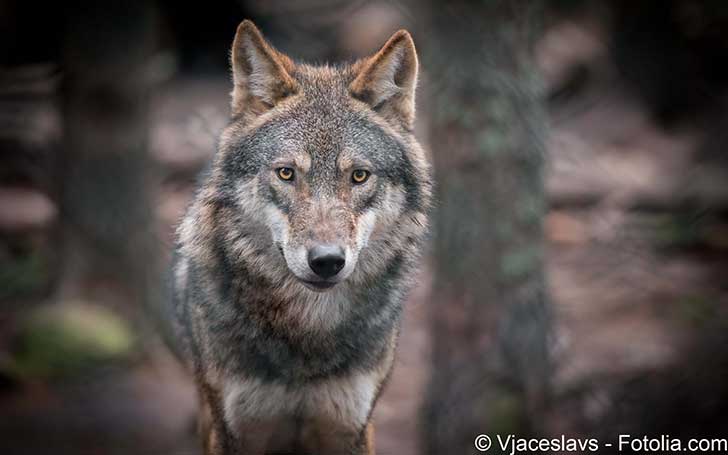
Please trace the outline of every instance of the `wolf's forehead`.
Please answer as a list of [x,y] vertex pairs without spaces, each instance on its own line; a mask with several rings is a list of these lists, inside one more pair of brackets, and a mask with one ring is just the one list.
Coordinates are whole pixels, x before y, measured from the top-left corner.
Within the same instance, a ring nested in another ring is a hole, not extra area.
[[363,126],[364,120],[359,112],[352,108],[352,103],[347,94],[342,95],[338,93],[331,92],[315,94],[306,93],[280,117],[272,119],[266,127],[266,134],[278,141],[281,147],[281,152],[302,152],[324,156],[334,153],[338,154],[356,144],[358,137],[368,134]]
[[347,135],[349,129],[347,115],[338,105],[326,103],[314,102],[304,104],[293,110],[287,118],[271,123],[271,132],[278,142],[278,154],[290,154],[295,155],[306,154],[315,159],[337,154],[344,148],[347,142]]
[[327,65],[319,66],[312,66],[299,63],[293,75],[299,84],[304,94],[317,99],[319,94],[336,95],[342,95],[348,92],[348,87],[353,79],[353,73],[350,66],[331,66]]
[[318,163],[328,163],[332,165],[341,161],[355,162],[366,161],[375,164],[381,161],[388,161],[398,156],[399,147],[394,138],[386,135],[384,131],[364,116],[340,106],[334,106],[324,103],[312,103],[308,108],[300,110],[298,114],[290,118],[290,122],[282,122],[278,125],[280,144],[277,154],[303,155]]
[[372,115],[358,107],[349,94],[348,87],[350,76],[347,68],[304,67],[294,75],[301,85],[302,93],[294,102],[285,106],[283,110],[252,131],[239,138],[237,150],[249,152],[235,153],[235,160],[251,171],[253,167],[269,164],[279,159],[293,160],[298,166],[298,160],[310,160],[320,166],[334,167],[344,157],[354,160],[365,160],[377,166],[387,167],[389,161],[398,157],[396,141],[368,118]]

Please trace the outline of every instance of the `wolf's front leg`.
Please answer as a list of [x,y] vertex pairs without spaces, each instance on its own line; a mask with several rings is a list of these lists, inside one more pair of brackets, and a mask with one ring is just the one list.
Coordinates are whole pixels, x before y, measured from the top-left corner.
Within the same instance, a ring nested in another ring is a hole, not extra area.
[[201,420],[201,434],[203,443],[203,451],[204,455],[264,455],[269,447],[271,437],[274,428],[272,424],[254,423],[246,424],[243,428],[239,429],[239,434],[233,435],[228,431],[221,430],[215,423],[209,424],[202,423],[205,420]]
[[314,453],[318,455],[374,455],[374,431],[373,426],[370,422],[362,429],[348,428],[341,423],[328,420],[319,420],[306,423],[301,434],[301,444],[307,453]]
[[203,386],[200,391],[201,401],[199,424],[199,433],[203,442],[203,455],[264,455],[269,445],[270,438],[276,426],[276,422],[248,421],[232,430],[224,417],[224,408],[218,394],[211,388]]
[[238,429],[235,439],[234,448],[230,453],[237,455],[263,455],[267,453],[282,453],[276,449],[276,445],[272,444],[271,437],[278,426],[273,422],[248,422]]
[[210,388],[203,385],[199,388],[200,410],[198,425],[198,431],[202,442],[204,455],[226,455],[228,443],[227,433],[220,415],[220,404],[215,393]]
[[374,432],[374,426],[370,421],[365,428],[364,434],[362,442],[363,453],[367,455],[375,455]]

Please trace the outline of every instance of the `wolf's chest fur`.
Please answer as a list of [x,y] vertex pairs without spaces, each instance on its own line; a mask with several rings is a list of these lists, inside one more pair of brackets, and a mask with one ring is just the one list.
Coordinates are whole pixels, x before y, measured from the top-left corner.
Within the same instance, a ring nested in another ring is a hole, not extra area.
[[289,385],[277,382],[267,382],[259,378],[241,377],[228,378],[222,382],[225,418],[234,425],[252,418],[266,420],[280,417],[313,418],[325,418],[335,422],[349,422],[355,425],[362,426],[366,423],[374,400],[391,367],[394,354],[394,344],[390,343],[377,367],[369,369],[354,369],[340,375],[334,375],[296,385]]

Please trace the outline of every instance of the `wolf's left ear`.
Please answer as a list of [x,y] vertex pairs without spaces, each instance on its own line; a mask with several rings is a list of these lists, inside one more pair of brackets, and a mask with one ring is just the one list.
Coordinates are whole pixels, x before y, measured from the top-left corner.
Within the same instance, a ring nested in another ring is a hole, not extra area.
[[408,129],[413,128],[415,109],[415,97],[418,69],[418,61],[414,43],[409,33],[403,29],[393,35],[387,42],[375,55],[358,63],[356,68],[357,75],[349,87],[350,92],[354,97],[367,103],[374,109],[390,120],[398,122]]
[[248,20],[244,20],[238,27],[232,48],[231,59],[234,87],[232,94],[232,112],[233,116],[244,114],[258,115],[273,107],[284,98],[297,92],[298,86],[295,80],[290,75],[294,68],[293,62],[286,56],[277,51],[267,42],[254,24]]

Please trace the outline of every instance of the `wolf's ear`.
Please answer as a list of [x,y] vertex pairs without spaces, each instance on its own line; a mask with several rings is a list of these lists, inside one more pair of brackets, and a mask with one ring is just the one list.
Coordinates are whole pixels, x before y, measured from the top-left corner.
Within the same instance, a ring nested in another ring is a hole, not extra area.
[[232,48],[231,59],[234,86],[232,94],[232,112],[233,116],[244,114],[258,115],[274,106],[283,99],[295,93],[298,89],[297,83],[290,75],[294,67],[293,62],[286,56],[280,53],[267,43],[258,29],[250,20],[244,20],[238,27]]
[[356,98],[365,102],[388,119],[402,123],[407,129],[411,129],[414,121],[415,107],[415,97],[418,69],[418,61],[414,43],[409,33],[403,29],[394,34],[376,54],[358,63],[355,68],[357,75],[349,87],[350,93]]

